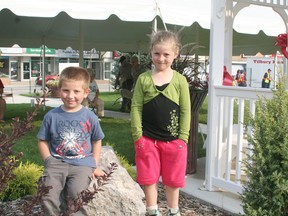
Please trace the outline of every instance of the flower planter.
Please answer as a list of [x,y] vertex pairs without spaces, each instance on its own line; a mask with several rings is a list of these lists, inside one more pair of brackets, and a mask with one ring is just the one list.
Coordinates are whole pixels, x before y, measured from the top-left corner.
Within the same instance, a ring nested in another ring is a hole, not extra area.
[[197,141],[198,135],[199,115],[199,111],[207,95],[207,91],[202,90],[196,91],[190,90],[191,110],[191,114],[190,133],[188,143],[188,151],[187,166],[186,173],[189,174],[193,174],[197,172]]
[[186,44],[183,46],[181,51],[187,52],[186,56],[179,56],[179,58],[175,59],[171,68],[177,71],[185,77],[188,83],[190,93],[191,107],[191,119],[189,136],[188,143],[188,152],[186,173],[191,174],[196,173],[197,169],[197,141],[198,133],[199,115],[199,111],[207,95],[208,91],[208,87],[209,77],[206,71],[206,67],[208,62],[199,62],[198,55],[195,55],[195,58],[191,57],[192,53],[189,52],[195,50],[193,49],[198,49],[197,45],[193,44]]
[[10,78],[4,77],[0,77],[0,79],[2,82],[5,88],[5,85],[11,85],[11,81]]
[[4,118],[4,114],[6,110],[6,103],[5,98],[4,100],[1,96],[0,98],[0,120],[3,120]]
[[50,92],[51,96],[51,97],[58,98],[60,97],[60,91],[58,87],[59,83],[59,80],[49,80],[46,84],[46,85]]
[[60,98],[60,90],[57,88],[53,88],[49,90],[51,90],[51,97],[56,98]]

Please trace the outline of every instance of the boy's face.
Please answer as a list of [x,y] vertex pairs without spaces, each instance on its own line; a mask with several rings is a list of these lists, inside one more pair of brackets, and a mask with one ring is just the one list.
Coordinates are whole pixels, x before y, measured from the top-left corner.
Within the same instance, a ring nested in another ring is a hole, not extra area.
[[86,98],[89,92],[89,89],[86,89],[86,91],[83,87],[84,83],[83,81],[67,80],[68,81],[63,81],[62,85],[60,89],[60,94],[62,102],[63,100],[63,105],[62,107],[65,111],[70,112],[75,112],[81,109],[82,107],[81,102],[82,104],[83,99]]

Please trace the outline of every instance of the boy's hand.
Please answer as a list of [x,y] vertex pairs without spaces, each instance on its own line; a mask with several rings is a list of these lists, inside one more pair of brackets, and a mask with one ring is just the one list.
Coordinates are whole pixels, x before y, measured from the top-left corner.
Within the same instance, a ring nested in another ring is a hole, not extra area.
[[106,173],[99,168],[96,168],[92,174],[92,179],[95,179],[95,177],[101,177],[106,176]]

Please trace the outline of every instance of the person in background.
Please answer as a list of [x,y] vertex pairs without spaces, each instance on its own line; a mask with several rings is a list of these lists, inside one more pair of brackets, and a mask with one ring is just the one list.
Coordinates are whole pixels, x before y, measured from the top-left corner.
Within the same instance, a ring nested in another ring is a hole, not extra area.
[[99,88],[95,79],[95,72],[91,69],[87,69],[90,75],[90,82],[89,87],[90,91],[87,97],[83,100],[82,105],[87,107],[90,108],[92,108],[91,107],[96,109],[96,115],[99,117],[104,117],[104,101],[99,98],[100,93]]
[[[121,56],[119,60],[120,65],[121,64],[119,68],[119,72],[116,78],[115,87],[119,84],[120,88],[121,89],[125,89],[129,91],[131,91],[133,86],[133,78],[131,72],[131,64],[127,62],[127,60],[125,56]],[[131,109],[130,105],[131,107],[130,99],[123,97],[122,102],[122,104],[120,110],[121,112],[125,112],[127,108],[129,110]]]
[[132,64],[131,72],[133,79],[133,84],[135,85],[138,78],[140,74],[146,71],[147,70],[146,67],[141,64],[139,64],[139,61],[138,56],[134,55],[131,58],[131,66]]
[[158,197],[157,190],[157,184],[161,174],[162,178],[162,182],[165,186],[168,211],[167,216],[180,216],[179,203],[179,188],[184,187],[187,162],[187,145],[190,127],[191,111],[190,97],[188,85],[186,78],[176,71],[172,70],[171,66],[174,60],[179,54],[180,46],[177,36],[173,33],[169,31],[160,31],[152,35],[150,48],[154,69],[145,72],[140,75],[135,86],[132,100],[131,115],[131,122],[132,136],[134,141],[137,176],[136,181],[143,186],[146,200],[147,215],[161,215],[158,209],[157,201]]
[[[43,210],[45,216],[60,215],[61,211],[60,207],[61,203],[62,191],[65,191],[67,196],[72,198],[76,198],[78,193],[87,189],[92,179],[96,177],[102,177],[106,175],[98,166],[100,158],[101,147],[104,134],[102,130],[97,116],[89,110],[81,105],[82,101],[88,95],[89,91],[90,75],[86,69],[78,67],[67,67],[61,72],[59,85],[61,98],[64,104],[49,111],[45,116],[41,127],[37,135],[38,141],[38,148],[41,156],[44,162],[44,172],[42,178],[46,186],[52,186],[47,195],[43,196]],[[72,215],[88,215],[86,208],[82,207],[78,212]]]
[[271,78],[271,69],[268,69],[266,73],[264,75],[262,81],[262,88],[270,88]]
[[240,73],[239,73],[237,81],[238,85],[238,86],[245,87],[247,86],[246,77],[244,71],[245,70],[240,70]]
[[235,79],[238,83],[239,76],[240,74],[240,69],[238,69],[236,73]]
[[4,88],[5,88],[3,83],[0,78],[0,94],[1,98],[3,93],[4,93]]

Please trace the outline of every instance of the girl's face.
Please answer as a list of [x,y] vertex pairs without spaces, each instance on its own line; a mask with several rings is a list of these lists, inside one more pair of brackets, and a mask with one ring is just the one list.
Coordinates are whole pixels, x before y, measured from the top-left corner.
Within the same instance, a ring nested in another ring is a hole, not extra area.
[[151,51],[152,61],[155,67],[155,70],[158,71],[164,71],[170,69],[173,62],[176,57],[177,57],[178,53],[176,48],[175,47],[175,43],[174,43],[170,41],[166,41],[168,42],[161,42],[153,46]]
[[88,93],[89,93],[89,89],[85,90],[84,89],[83,87],[84,83],[83,81],[67,80],[68,81],[63,81],[62,85],[60,89],[60,94],[62,102],[63,100],[63,105],[62,107],[65,111],[70,112],[75,112],[81,109],[82,107],[82,105],[81,104],[84,98],[87,97]]

